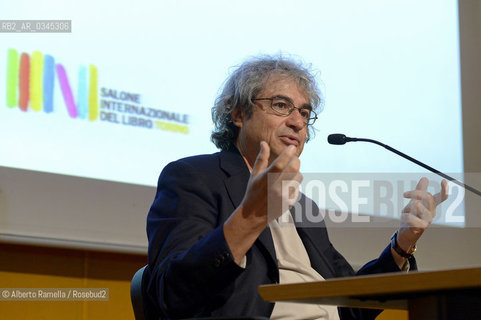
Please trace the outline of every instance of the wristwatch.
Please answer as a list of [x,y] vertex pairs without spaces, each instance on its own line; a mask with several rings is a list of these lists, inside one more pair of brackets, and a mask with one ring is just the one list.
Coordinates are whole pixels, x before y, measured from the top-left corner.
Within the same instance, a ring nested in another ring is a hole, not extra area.
[[398,254],[402,257],[407,258],[407,259],[412,258],[416,250],[416,245],[413,245],[415,246],[411,248],[409,252],[407,252],[401,248],[398,244],[397,239],[398,231],[397,231],[392,235],[391,240],[391,248]]

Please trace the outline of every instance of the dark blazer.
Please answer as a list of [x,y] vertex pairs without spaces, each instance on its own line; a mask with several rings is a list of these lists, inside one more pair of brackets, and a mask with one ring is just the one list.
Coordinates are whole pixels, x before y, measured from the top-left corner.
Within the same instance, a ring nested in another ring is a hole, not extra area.
[[[260,284],[279,283],[279,277],[274,246],[269,227],[264,230],[247,254],[247,265],[245,270],[236,264],[224,237],[222,225],[243,199],[250,173],[240,153],[235,148],[233,150],[181,159],[166,166],[160,175],[157,192],[147,219],[147,232],[149,243],[146,291],[155,312],[166,318],[184,318],[198,316],[270,316],[274,304],[263,301],[256,290]],[[325,225],[322,221],[314,227],[296,228],[308,254],[313,268],[325,278],[350,276],[355,274],[348,262],[336,251],[329,240]],[[400,271],[392,257],[388,246],[379,258],[367,264],[357,274]],[[371,310],[365,311],[341,309],[342,319],[366,319],[373,318],[380,312]],[[310,199],[302,195],[300,202],[303,208]],[[313,215],[319,214],[319,208],[313,203]]]

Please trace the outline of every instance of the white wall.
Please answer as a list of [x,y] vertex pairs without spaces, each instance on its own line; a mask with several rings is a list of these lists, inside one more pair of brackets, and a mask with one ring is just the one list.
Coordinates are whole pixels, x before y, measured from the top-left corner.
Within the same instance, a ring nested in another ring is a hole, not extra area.
[[[478,173],[474,179],[470,180],[471,176],[467,175],[466,183],[476,187],[480,188],[479,174],[481,170],[481,1],[477,0],[459,0],[460,28],[462,94],[463,116],[464,156],[464,167],[466,173]],[[441,269],[481,265],[481,199],[467,191],[466,202],[467,228],[462,229],[446,228],[434,226],[427,230],[419,242],[416,254],[420,269]],[[354,265],[359,267],[369,260],[376,257],[388,242],[392,233],[396,229],[397,222],[392,222],[391,228],[382,229],[378,228],[340,228],[331,224],[330,237],[337,249]]]

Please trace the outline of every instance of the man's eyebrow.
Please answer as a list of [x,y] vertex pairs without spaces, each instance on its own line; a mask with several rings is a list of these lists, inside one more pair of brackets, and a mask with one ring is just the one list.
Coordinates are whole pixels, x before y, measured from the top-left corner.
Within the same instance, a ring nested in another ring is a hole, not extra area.
[[[276,95],[271,98],[278,98],[286,100],[292,104],[293,105],[295,105],[291,98],[283,95]],[[298,108],[305,109],[309,109],[307,110],[312,111],[313,108],[312,107],[309,103],[306,103],[301,106]]]

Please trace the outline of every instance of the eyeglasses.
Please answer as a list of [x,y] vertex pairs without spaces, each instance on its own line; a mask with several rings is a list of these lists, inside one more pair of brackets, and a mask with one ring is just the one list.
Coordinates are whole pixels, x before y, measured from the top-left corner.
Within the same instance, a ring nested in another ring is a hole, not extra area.
[[286,97],[275,96],[271,98],[256,98],[251,101],[261,101],[265,100],[271,102],[270,106],[273,111],[282,116],[289,116],[296,108],[300,114],[304,121],[304,125],[313,125],[318,118],[316,113],[309,108],[302,108],[296,107],[290,99]]

